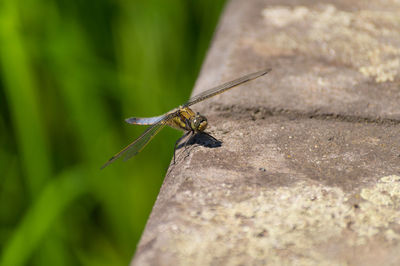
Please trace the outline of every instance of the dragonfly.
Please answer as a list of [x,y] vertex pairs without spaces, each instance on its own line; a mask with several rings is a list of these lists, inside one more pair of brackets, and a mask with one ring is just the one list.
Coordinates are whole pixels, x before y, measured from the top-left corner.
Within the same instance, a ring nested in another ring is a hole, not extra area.
[[[174,151],[174,163],[175,161],[175,153],[177,145],[182,139],[190,135],[189,139],[196,134],[200,133],[204,133],[211,137],[215,140],[216,139],[204,131],[208,125],[207,117],[195,112],[188,107],[222,93],[232,88],[262,76],[271,71],[271,69],[266,69],[252,73],[251,73],[218,86],[205,91],[193,97],[186,103],[162,115],[154,117],[142,118],[133,117],[125,119],[126,122],[130,124],[141,125],[149,125],[149,127],[134,141],[112,157],[101,167],[101,170],[119,158],[124,156],[125,161],[126,160],[138,154],[152,139],[162,128],[167,125],[173,128],[185,131],[186,133],[176,141]],[[186,141],[185,146],[189,142]]]

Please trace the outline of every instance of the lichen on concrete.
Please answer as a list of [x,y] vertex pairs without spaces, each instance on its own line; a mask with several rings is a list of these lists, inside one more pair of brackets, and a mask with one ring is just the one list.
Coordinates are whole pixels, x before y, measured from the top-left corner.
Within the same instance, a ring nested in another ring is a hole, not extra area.
[[341,63],[355,67],[359,72],[368,77],[373,77],[376,82],[394,81],[395,77],[399,75],[400,67],[400,46],[397,39],[400,21],[400,6],[394,2],[390,11],[384,10],[376,10],[364,9],[349,12],[337,9],[333,4],[321,4],[314,7],[300,6],[293,7],[287,6],[269,6],[261,11],[268,28],[272,26],[279,29],[275,34],[267,36],[269,45],[275,45],[269,49],[281,51],[287,49],[286,53],[293,53],[299,51],[311,55],[322,55],[329,60],[337,60]]
[[[268,263],[279,265],[291,264],[302,265],[346,265],[346,254],[349,249],[357,249],[377,237],[400,248],[399,243],[400,235],[396,226],[400,226],[400,176],[393,175],[383,177],[375,185],[362,189],[358,196],[346,193],[340,188],[325,186],[308,181],[300,181],[290,186],[271,189],[266,188],[246,200],[234,201],[225,201],[212,207],[193,209],[190,214],[182,216],[180,225],[172,224],[162,230],[169,233],[167,243],[163,243],[163,251],[184,258],[185,263],[193,265],[209,265],[218,264],[219,260],[225,264],[234,265],[244,265],[248,256],[261,264]],[[358,203],[350,203],[350,199],[359,197]],[[181,192],[185,195],[178,200],[184,200],[190,193]],[[335,243],[335,256],[332,255],[332,243]],[[212,196],[223,198],[216,191]],[[190,227],[182,226],[189,223]]]
[[355,228],[357,233],[360,238],[359,242],[364,243],[366,239],[372,237],[382,231],[387,241],[398,240],[400,239],[400,232],[396,232],[391,229],[391,225],[400,225],[400,176],[394,175],[382,177],[374,186],[367,188],[363,188],[360,194],[361,198],[365,200],[359,204],[361,211],[354,218],[355,223],[357,226]]

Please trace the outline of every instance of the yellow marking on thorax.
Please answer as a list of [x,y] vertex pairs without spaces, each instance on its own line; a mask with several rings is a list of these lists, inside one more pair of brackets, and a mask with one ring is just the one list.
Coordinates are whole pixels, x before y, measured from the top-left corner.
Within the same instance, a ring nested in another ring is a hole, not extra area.
[[180,110],[180,114],[182,117],[183,118],[188,119],[192,118],[196,115],[195,112],[188,107],[184,107],[186,108],[181,108]]
[[180,108],[179,110],[179,114],[175,117],[168,121],[167,124],[172,127],[181,130],[192,130],[189,128],[187,128],[185,121],[188,120],[193,119],[191,118],[195,117],[195,112],[190,109],[191,108],[186,107],[184,108]]

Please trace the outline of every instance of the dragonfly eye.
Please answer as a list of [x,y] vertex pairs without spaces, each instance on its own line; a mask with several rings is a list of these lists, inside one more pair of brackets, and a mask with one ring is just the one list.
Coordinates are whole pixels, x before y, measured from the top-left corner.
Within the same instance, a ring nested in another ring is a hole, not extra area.
[[207,121],[206,117],[205,117],[201,115],[197,114],[193,120],[192,121],[191,125],[193,130],[197,132],[201,132],[205,130],[208,124]]

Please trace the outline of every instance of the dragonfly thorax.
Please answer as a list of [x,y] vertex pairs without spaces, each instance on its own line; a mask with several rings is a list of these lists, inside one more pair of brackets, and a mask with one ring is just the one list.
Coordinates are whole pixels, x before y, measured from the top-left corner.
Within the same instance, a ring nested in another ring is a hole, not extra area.
[[190,125],[193,131],[198,132],[203,132],[206,128],[208,124],[207,119],[206,117],[198,113],[191,119],[190,124]]

